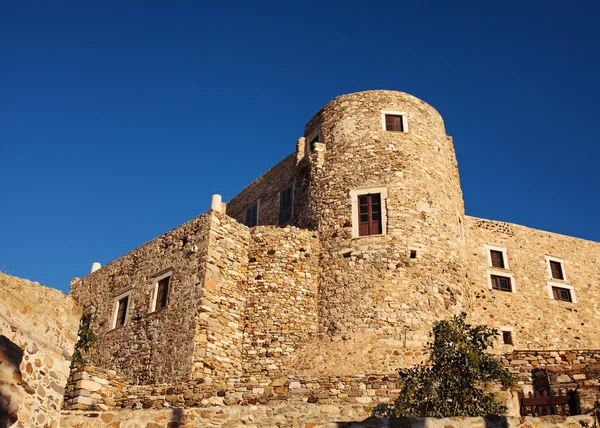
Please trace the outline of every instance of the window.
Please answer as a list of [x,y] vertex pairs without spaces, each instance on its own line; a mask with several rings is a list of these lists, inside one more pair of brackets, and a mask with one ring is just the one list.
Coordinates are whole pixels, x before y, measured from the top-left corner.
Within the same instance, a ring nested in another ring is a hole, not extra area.
[[247,208],[246,209],[244,215],[244,224],[249,227],[253,227],[257,225],[258,223],[258,200],[252,204],[252,205]]
[[382,122],[382,130],[386,131],[395,132],[408,132],[407,115],[405,112],[397,110],[386,110],[381,112]]
[[351,189],[350,193],[352,208],[352,238],[377,235],[386,235],[387,222],[386,209],[387,189],[384,187],[368,187],[364,188]]
[[551,276],[553,279],[564,280],[564,278],[561,263],[557,261],[550,260],[549,263],[550,264]]
[[491,262],[492,267],[500,268],[504,269],[505,267],[503,253],[502,251],[494,250],[490,250],[490,254]]
[[511,284],[511,280],[509,277],[505,277],[496,275],[491,275],[491,279],[492,289],[494,289],[502,291],[511,292],[512,290]]
[[279,225],[283,225],[287,223],[291,219],[292,215],[293,201],[293,184],[291,183],[280,192],[279,197]]
[[404,132],[403,121],[403,116],[399,115],[385,115],[386,125],[386,131],[389,131]]
[[378,235],[382,233],[381,216],[381,195],[379,194],[358,195],[359,211],[359,236]]
[[173,272],[171,268],[166,271],[164,271],[154,277],[154,284],[152,292],[152,297],[150,307],[150,312],[153,312],[163,308],[167,307],[169,292],[171,288],[171,279]]
[[507,345],[513,345],[512,331],[511,333],[511,331],[503,330],[502,329],[502,333],[503,343]]
[[315,150],[315,143],[321,143],[322,135],[321,131],[322,130],[318,129],[317,130],[311,133],[307,139],[307,148],[308,152],[311,152]]
[[558,287],[552,287],[553,298],[556,300],[560,300],[570,302],[572,302],[572,299],[570,290],[566,288]]
[[115,328],[125,325],[128,321],[130,305],[130,297],[131,291],[127,291],[129,292],[123,293],[116,298],[114,306],[113,313],[112,327]]

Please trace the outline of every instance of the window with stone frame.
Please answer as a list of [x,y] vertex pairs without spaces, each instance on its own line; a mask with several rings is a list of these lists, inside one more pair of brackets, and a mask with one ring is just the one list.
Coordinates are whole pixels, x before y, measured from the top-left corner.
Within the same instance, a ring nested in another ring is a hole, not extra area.
[[279,225],[284,225],[288,223],[292,218],[293,206],[293,183],[289,183],[279,194]]
[[244,224],[249,227],[253,227],[257,225],[258,225],[258,200],[252,204],[248,207],[246,209],[244,215]]
[[513,342],[512,332],[507,330],[502,330],[502,333],[503,343],[507,345],[511,345],[515,344]]
[[564,280],[564,276],[561,262],[553,260],[549,260],[551,274],[553,279]]
[[504,259],[504,255],[502,251],[490,249],[490,255],[491,263],[492,267],[504,269],[505,267]]
[[393,114],[385,114],[385,125],[386,131],[405,132],[404,125],[404,119],[403,115]]
[[359,236],[377,235],[382,234],[382,212],[381,195],[378,193],[372,194],[358,195],[358,205],[359,211],[358,216]]
[[559,300],[568,302],[572,302],[573,301],[572,297],[571,292],[569,289],[560,287],[554,287],[553,285],[552,289],[553,297],[555,300]]
[[157,288],[157,294],[155,304],[155,310],[158,310],[167,306],[168,294],[169,294],[170,282],[171,276],[168,276],[158,281]]
[[492,274],[491,277],[491,283],[492,289],[498,290],[501,291],[512,292],[511,282],[511,278]]
[[129,304],[129,300],[130,296],[128,295],[117,300],[117,305],[115,322],[114,327],[115,328],[125,325],[127,321],[127,317]]

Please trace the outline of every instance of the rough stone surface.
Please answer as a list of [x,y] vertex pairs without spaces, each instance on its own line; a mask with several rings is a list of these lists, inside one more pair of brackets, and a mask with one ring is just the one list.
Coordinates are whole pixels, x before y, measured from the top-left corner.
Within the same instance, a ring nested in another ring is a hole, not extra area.
[[77,337],[77,332],[81,312],[72,299],[60,292],[33,282],[0,273],[0,346],[0,428],[14,423],[13,427],[57,427],[60,415],[59,411],[62,405],[64,388],[67,382],[71,357]]

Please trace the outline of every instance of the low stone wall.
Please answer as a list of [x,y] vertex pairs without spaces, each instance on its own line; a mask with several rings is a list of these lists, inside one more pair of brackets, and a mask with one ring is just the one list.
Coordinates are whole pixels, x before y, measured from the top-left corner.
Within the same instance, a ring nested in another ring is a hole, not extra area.
[[392,427],[413,428],[527,428],[581,428],[593,426],[595,420],[590,416],[580,416],[562,417],[558,416],[532,417],[445,418],[441,419],[427,418],[397,418],[391,419],[370,417],[370,407],[358,405],[280,405],[276,406],[234,406],[222,408],[209,408],[146,410],[110,412],[94,412],[66,411],[62,412],[61,428],[81,428],[101,427],[120,428],[138,428],[226,426],[228,427],[241,426],[252,428],[286,427],[299,428],[340,427],[365,428]]
[[73,300],[59,291],[45,287],[37,283],[0,273],[0,428],[15,423],[14,427],[57,426],[71,359],[77,337],[77,333],[81,312]]

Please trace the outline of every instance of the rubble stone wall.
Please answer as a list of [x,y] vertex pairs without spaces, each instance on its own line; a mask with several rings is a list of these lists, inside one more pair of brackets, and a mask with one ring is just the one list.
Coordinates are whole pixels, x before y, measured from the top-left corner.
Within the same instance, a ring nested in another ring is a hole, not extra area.
[[81,311],[74,301],[59,291],[45,287],[39,284],[0,273],[0,346],[0,426],[10,425],[15,422],[14,427],[57,426],[72,355],[76,341]]
[[[473,297],[473,308],[471,315],[474,322],[486,324],[493,327],[512,329],[514,348],[555,350],[574,349],[600,349],[600,335],[598,331],[600,320],[600,243],[575,238],[513,224],[467,217],[467,231],[469,279]],[[508,269],[491,268],[485,245],[506,249]],[[490,289],[489,276],[493,273],[512,277],[513,293]],[[548,292],[549,282],[558,286],[572,287],[572,293],[576,301],[570,302],[556,300],[550,297]],[[546,256],[554,257],[563,260],[564,281],[550,278]],[[504,351],[510,351],[513,347],[505,347]]]
[[247,299],[244,335],[245,374],[269,373],[274,374],[288,371],[292,360],[299,354],[305,344],[316,335],[318,326],[317,317],[318,269],[320,247],[315,232],[291,227],[280,228],[271,226],[262,226],[251,229],[248,270]]
[[[191,378],[195,345],[194,340],[199,303],[202,295],[208,247],[209,226],[212,212],[210,211],[147,243],[81,279],[74,280],[71,285],[71,295],[80,305],[93,313],[91,328],[99,338],[95,351],[86,357],[88,363],[108,369],[112,369],[132,379],[133,383],[158,383]],[[167,306],[155,312],[151,306],[157,276],[172,270]],[[113,328],[113,320],[117,297],[130,292],[128,321],[124,326]]]

